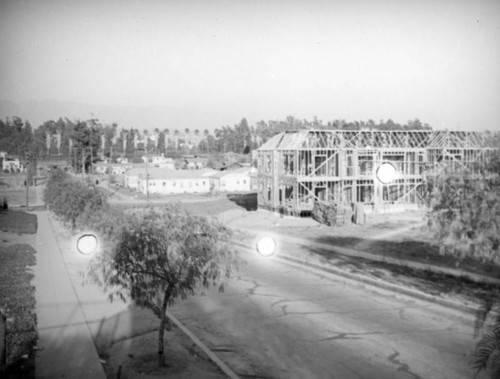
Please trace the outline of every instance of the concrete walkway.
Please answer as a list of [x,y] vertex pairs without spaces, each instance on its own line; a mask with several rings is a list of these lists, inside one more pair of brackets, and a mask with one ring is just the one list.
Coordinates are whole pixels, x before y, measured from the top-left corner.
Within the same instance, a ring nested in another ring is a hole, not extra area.
[[34,283],[36,291],[37,328],[39,333],[38,350],[36,358],[36,378],[87,378],[98,379],[106,377],[98,356],[93,340],[74,287],[67,270],[66,265],[49,222],[47,211],[36,212],[38,219],[38,229],[36,237],[37,262],[34,271]]

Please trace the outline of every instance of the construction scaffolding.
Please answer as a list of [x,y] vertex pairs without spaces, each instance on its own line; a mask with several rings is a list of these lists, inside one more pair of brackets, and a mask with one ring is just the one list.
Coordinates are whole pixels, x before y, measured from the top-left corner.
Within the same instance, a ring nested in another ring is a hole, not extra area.
[[[424,184],[425,175],[445,163],[453,168],[465,168],[473,172],[478,170],[490,154],[499,147],[495,145],[491,133],[483,132],[416,130],[363,130],[355,131],[333,130],[302,130],[278,133],[258,149],[258,203],[260,208],[298,216],[311,214],[315,201],[331,202],[342,205],[365,204],[365,209],[377,212],[391,211],[400,208],[417,208],[423,204]],[[377,171],[384,162],[395,167],[395,177],[388,183],[384,183],[377,178]]]

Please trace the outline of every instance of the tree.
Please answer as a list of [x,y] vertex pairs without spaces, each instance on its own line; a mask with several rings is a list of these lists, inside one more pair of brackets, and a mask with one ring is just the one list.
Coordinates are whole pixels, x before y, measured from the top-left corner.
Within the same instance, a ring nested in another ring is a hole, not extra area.
[[138,305],[152,310],[160,319],[158,339],[158,349],[159,365],[164,367],[164,331],[166,324],[166,308],[173,305],[176,298],[185,299],[188,295],[192,295],[198,287],[218,286],[222,290],[231,273],[238,265],[239,259],[229,246],[230,231],[220,223],[208,221],[205,217],[193,216],[177,205],[169,205],[162,209],[150,208],[130,215],[121,231],[115,238],[116,245],[93,260],[89,267],[90,279],[106,290],[111,290],[110,297],[111,301],[116,296],[124,300],[128,297],[135,301]]
[[18,157],[22,157],[28,152],[35,152],[36,150],[34,143],[33,132],[31,126],[28,121],[24,121],[18,117],[14,117],[10,119],[7,117],[6,121],[0,120],[0,151],[5,151],[10,155],[14,155]]
[[44,191],[44,200],[54,214],[60,218],[65,223],[70,225],[73,231],[80,223],[76,222],[86,214],[91,214],[98,211],[102,212],[106,212],[108,207],[104,196],[94,188],[77,181],[72,180],[68,174],[61,170],[57,169],[52,171],[48,179],[46,187]]
[[159,154],[162,154],[166,152],[165,135],[163,131],[160,131],[157,138],[157,149]]
[[[461,259],[470,258],[496,265],[500,265],[500,150],[489,158],[484,166],[476,166],[474,170],[465,168],[461,170],[450,171],[445,168],[429,182],[428,197],[429,207],[428,222],[430,229],[439,243],[443,254],[451,254]],[[476,371],[489,370],[492,378],[500,377],[500,295],[497,288],[490,293],[477,313],[475,325],[475,337],[480,337],[473,355],[471,365]],[[494,322],[488,322],[491,317]]]
[[[469,257],[494,264],[500,264],[500,172],[494,173],[486,167],[479,173],[472,172],[467,169],[454,170],[444,167],[441,172],[429,181],[428,199],[430,208],[428,216],[428,225],[434,237],[439,243],[442,254],[451,254],[463,258]],[[495,161],[491,159],[489,166]]]
[[477,313],[474,328],[474,337],[480,337],[472,356],[471,366],[479,373],[481,370],[490,371],[491,378],[500,378],[500,294],[497,288],[490,298],[486,299]]
[[73,147],[75,150],[77,160],[74,163],[75,172],[81,169],[87,172],[98,152],[101,143],[100,132],[96,120],[91,120],[87,122],[77,122],[70,137],[73,141]]

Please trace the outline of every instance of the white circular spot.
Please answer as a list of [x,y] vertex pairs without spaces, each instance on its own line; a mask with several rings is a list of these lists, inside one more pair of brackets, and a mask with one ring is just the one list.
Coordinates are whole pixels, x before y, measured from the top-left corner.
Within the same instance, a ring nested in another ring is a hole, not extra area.
[[376,174],[377,178],[380,182],[384,184],[388,184],[392,182],[395,179],[396,175],[396,168],[390,163],[384,163],[378,167]]
[[259,239],[257,243],[257,250],[259,254],[265,257],[267,257],[272,256],[275,252],[276,248],[276,244],[273,238],[269,236],[264,236]]
[[78,238],[77,244],[77,248],[80,253],[86,255],[92,254],[96,249],[98,244],[98,241],[96,236],[92,234],[84,234]]

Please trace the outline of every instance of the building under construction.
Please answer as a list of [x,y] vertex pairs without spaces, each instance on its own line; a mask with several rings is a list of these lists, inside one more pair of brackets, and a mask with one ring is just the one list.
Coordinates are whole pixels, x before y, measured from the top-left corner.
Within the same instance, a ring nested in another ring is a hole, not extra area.
[[[260,208],[296,215],[309,215],[316,200],[330,202],[342,205],[365,204],[365,209],[380,212],[415,208],[423,204],[424,184],[426,175],[446,163],[453,168],[464,167],[472,171],[478,170],[485,158],[497,148],[491,133],[456,131],[409,130],[360,130],[356,131],[336,130],[301,130],[278,133],[258,149],[258,204]],[[393,175],[387,179],[380,176],[387,167]]]

